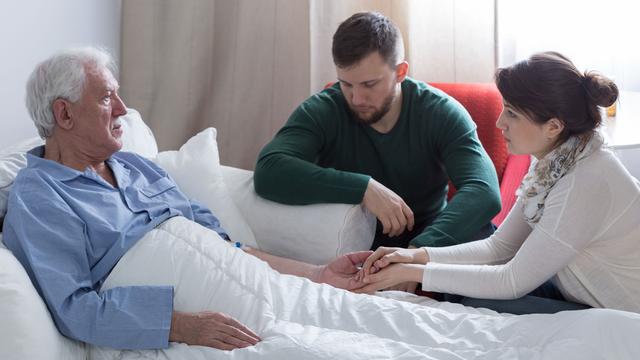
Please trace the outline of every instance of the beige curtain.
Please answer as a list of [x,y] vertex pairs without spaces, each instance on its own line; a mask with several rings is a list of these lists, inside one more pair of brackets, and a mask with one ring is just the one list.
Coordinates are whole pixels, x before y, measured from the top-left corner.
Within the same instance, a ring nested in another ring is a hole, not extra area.
[[209,126],[217,127],[221,161],[225,164],[252,170],[258,153],[284,123],[293,109],[307,97],[336,78],[331,56],[331,38],[338,24],[354,12],[365,10],[380,11],[394,20],[404,34],[411,76],[422,80],[460,82],[490,81],[494,68],[494,0],[262,0],[122,0],[121,92],[128,105],[138,109],[154,131],[161,149],[176,149],[195,133]]

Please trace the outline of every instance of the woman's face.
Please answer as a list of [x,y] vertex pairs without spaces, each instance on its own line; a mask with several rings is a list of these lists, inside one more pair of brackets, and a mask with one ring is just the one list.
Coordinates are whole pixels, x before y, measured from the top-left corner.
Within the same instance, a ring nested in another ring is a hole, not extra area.
[[555,147],[563,127],[562,123],[557,119],[551,119],[544,124],[540,124],[533,121],[530,116],[516,109],[508,103],[504,102],[503,110],[498,119],[496,125],[502,132],[508,146],[508,150],[513,154],[529,154],[534,156],[539,159],[543,157]]

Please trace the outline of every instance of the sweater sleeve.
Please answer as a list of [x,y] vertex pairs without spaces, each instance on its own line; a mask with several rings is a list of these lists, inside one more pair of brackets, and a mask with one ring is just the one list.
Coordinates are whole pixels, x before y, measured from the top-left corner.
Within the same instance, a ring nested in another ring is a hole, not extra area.
[[286,204],[299,205],[317,203],[343,203],[356,204],[362,201],[370,176],[353,172],[341,171],[331,168],[324,168],[314,163],[328,140],[327,131],[305,109],[303,104],[293,113],[287,123],[277,134],[272,141],[265,146],[259,155],[254,175],[254,181],[255,191],[261,196],[268,199]]
[[[597,179],[583,180],[577,187],[575,177],[569,176],[555,186],[546,199],[544,212],[542,217],[511,259],[505,263],[494,265],[466,264],[448,264],[431,262],[426,265],[423,276],[423,289],[458,294],[471,297],[493,299],[509,299],[518,298],[525,295],[552,277],[572,262],[575,257],[587,247],[603,226],[602,222],[605,218],[610,205],[609,189],[606,182]],[[444,255],[439,253],[434,260],[442,261],[449,260],[454,254]],[[504,236],[518,236],[516,232]],[[588,205],[598,202],[596,207]]]
[[438,121],[440,125],[437,132],[430,135],[449,178],[457,190],[455,194],[441,213],[423,232],[412,240],[411,244],[417,247],[428,246],[447,246],[468,242],[477,234],[481,227],[489,223],[494,216],[500,211],[501,204],[498,181],[495,169],[491,160],[477,138],[476,127],[463,107],[457,103],[451,104],[445,104],[441,115],[442,121]]

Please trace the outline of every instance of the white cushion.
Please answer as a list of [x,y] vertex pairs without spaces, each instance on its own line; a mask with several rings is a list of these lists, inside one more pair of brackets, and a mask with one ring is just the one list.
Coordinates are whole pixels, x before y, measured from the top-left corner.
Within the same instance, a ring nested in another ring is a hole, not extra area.
[[[0,151],[0,220],[6,213],[9,193],[14,180],[19,170],[26,166],[26,152],[37,146],[44,144],[44,140],[38,137],[34,137],[26,140]],[[126,115],[122,116],[120,119],[123,129],[123,134],[122,138],[123,146],[122,150],[134,152],[148,158],[152,158],[156,156],[158,152],[157,143],[150,129],[142,120],[139,113],[134,109],[129,108]]]
[[233,241],[238,241],[248,245],[255,246],[255,238],[251,229],[234,203],[228,191],[221,171],[216,136],[216,129],[208,128],[193,137],[182,146],[179,151],[168,151],[160,152],[155,160],[158,165],[167,171],[176,182],[181,190],[190,198],[198,201],[207,206],[220,221],[222,226],[227,232]]
[[264,199],[256,194],[253,185],[253,172],[235,168],[222,166],[223,173],[232,197],[253,231],[259,248],[272,254],[315,264],[325,264],[337,256],[354,251],[367,250],[371,247],[375,233],[376,218],[360,205],[334,204],[319,204],[299,206],[284,205]]
[[59,333],[44,303],[35,290],[25,270],[9,250],[0,247],[0,359],[23,359],[58,360],[63,359],[78,360],[86,358],[85,348],[82,343],[70,340]]
[[122,151],[134,152],[146,158],[151,159],[158,155],[158,148],[156,140],[151,130],[142,119],[138,111],[128,107],[126,115],[119,118],[122,125],[123,132],[122,141],[123,144]]

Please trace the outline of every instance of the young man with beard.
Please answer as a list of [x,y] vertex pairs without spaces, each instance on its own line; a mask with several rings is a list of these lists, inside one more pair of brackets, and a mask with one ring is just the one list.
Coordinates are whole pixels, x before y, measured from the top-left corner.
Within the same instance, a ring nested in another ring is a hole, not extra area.
[[[415,247],[452,245],[486,237],[494,231],[490,221],[500,210],[500,196],[496,172],[475,131],[476,127],[466,110],[448,95],[424,83],[407,77],[409,64],[404,60],[404,47],[400,31],[389,19],[378,13],[365,12],[352,15],[339,26],[333,38],[332,52],[338,80],[335,85],[310,97],[295,110],[286,124],[259,154],[254,177],[256,193],[268,199],[287,204],[337,203],[362,204],[378,218],[378,226],[373,246]],[[449,179],[458,191],[450,201],[446,200]]]

